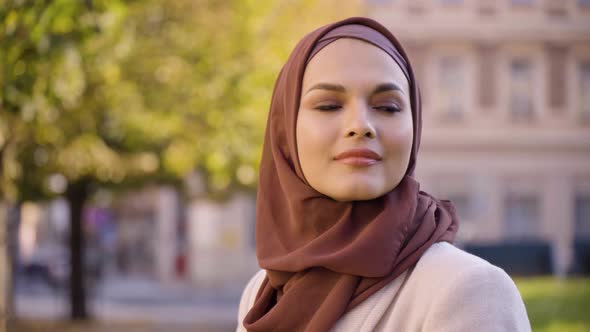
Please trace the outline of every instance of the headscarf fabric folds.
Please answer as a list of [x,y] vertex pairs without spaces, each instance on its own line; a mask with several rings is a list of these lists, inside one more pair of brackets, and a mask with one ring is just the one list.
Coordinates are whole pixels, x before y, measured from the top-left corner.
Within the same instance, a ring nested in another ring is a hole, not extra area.
[[[386,285],[416,263],[424,252],[435,242],[443,241],[452,242],[458,229],[458,223],[454,207],[450,201],[438,199],[421,190],[419,184],[413,177],[421,132],[421,114],[420,91],[407,55],[394,35],[378,22],[364,17],[352,17],[319,28],[306,35],[296,46],[278,76],[271,101],[261,158],[256,217],[256,252],[260,267],[266,270],[266,276],[258,291],[255,302],[241,323],[249,331],[329,331],[340,317]],[[409,82],[414,132],[410,161],[404,177],[393,190],[373,200],[344,202],[336,201],[314,190],[305,179],[298,158],[296,142],[296,123],[304,71],[311,58],[324,47],[338,38],[357,38],[378,47],[390,55],[402,69]]]

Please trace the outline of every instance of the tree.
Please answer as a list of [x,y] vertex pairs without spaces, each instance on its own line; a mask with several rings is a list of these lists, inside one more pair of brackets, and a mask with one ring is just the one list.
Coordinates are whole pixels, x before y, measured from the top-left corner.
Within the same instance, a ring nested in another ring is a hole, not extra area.
[[0,182],[3,200],[17,203],[27,200],[38,200],[63,194],[69,202],[71,219],[70,233],[71,271],[70,286],[71,318],[82,319],[87,317],[84,277],[84,241],[82,210],[93,189],[99,186],[117,188],[157,181],[180,185],[186,176],[196,170],[205,176],[208,194],[221,197],[237,187],[254,189],[270,95],[276,74],[296,40],[313,27],[356,11],[356,5],[348,8],[338,4],[341,11],[325,10],[335,6],[336,0],[329,0],[316,5],[315,1],[187,0],[169,1],[77,0],[0,0],[1,47],[0,58]]
[[[274,80],[294,44],[303,34],[328,21],[359,12],[358,2],[339,3],[334,0],[262,1],[199,1],[183,0],[165,3],[157,0],[148,0],[130,6],[128,26],[134,40],[134,46],[122,67],[122,76],[128,80],[130,90],[138,91],[142,99],[129,104],[142,106],[127,108],[129,120],[137,125],[123,125],[135,128],[134,135],[129,131],[126,139],[130,141],[135,137],[151,137],[162,145],[152,144],[152,150],[157,145],[164,173],[181,179],[196,168],[206,177],[207,194],[222,197],[237,187],[254,189],[257,182],[257,171],[268,108]],[[162,137],[175,137],[168,141]]]
[[[0,112],[0,142],[2,199],[17,202],[45,198],[65,190],[70,206],[71,217],[70,240],[71,263],[70,292],[72,318],[83,319],[87,316],[82,270],[84,253],[83,236],[80,220],[82,208],[93,181],[118,182],[128,174],[145,173],[145,154],[119,150],[109,145],[108,119],[110,115],[108,101],[103,94],[114,87],[105,69],[117,63],[122,56],[118,51],[123,41],[119,38],[121,21],[125,13],[125,5],[119,1],[61,1],[13,1],[3,4],[0,16],[2,27],[2,40]],[[63,178],[64,187],[56,188],[49,179]]]

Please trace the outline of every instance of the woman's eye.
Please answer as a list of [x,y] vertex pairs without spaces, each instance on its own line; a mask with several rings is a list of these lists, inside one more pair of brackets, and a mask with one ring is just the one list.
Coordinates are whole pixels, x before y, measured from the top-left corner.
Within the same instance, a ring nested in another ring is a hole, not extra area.
[[391,113],[400,112],[401,110],[398,106],[392,105],[386,105],[382,106],[379,106],[373,107],[378,110],[382,110],[386,112]]
[[320,105],[316,107],[317,110],[324,111],[328,111],[335,110],[341,108],[341,106],[339,105],[333,104],[329,104],[327,105]]

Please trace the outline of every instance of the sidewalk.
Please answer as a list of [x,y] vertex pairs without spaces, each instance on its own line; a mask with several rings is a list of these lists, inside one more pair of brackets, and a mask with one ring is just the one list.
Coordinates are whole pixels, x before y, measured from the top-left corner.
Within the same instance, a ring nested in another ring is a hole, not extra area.
[[[230,331],[235,330],[239,299],[243,285],[236,285],[229,288],[212,289],[208,288],[200,289],[186,283],[176,283],[165,285],[154,280],[133,278],[115,278],[111,277],[103,282],[95,291],[95,295],[88,301],[89,311],[97,323],[91,325],[71,325],[44,326],[40,329],[26,324],[19,327],[20,331],[51,331],[54,327],[56,331],[160,331],[172,332],[179,331]],[[67,298],[64,293],[47,292],[33,292],[19,291],[16,295],[15,302],[17,317],[28,322],[41,322],[41,324],[54,324],[68,316],[68,307]]]
[[162,325],[154,324],[122,322],[116,323],[77,323],[31,320],[24,321],[20,320],[13,326],[15,330],[10,330],[10,332],[226,332],[235,331],[235,326],[213,326],[204,324],[198,325],[194,324],[188,325]]

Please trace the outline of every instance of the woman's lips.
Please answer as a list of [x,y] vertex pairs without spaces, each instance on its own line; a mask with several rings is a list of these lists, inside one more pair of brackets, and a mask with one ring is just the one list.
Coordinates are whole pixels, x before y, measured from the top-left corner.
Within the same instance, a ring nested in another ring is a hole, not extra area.
[[377,153],[369,149],[358,148],[356,149],[351,149],[337,155],[334,159],[345,164],[356,166],[369,166],[374,164],[381,160],[381,156]]
[[338,159],[338,161],[348,165],[355,166],[369,166],[374,164],[378,162],[378,160],[369,158],[357,157],[347,157],[349,158]]

